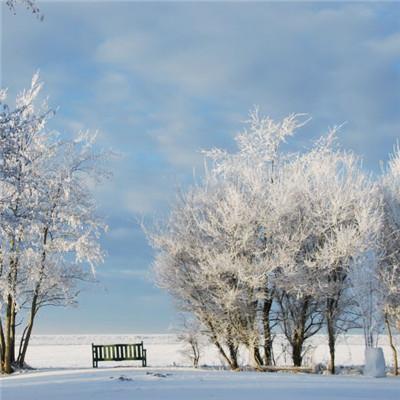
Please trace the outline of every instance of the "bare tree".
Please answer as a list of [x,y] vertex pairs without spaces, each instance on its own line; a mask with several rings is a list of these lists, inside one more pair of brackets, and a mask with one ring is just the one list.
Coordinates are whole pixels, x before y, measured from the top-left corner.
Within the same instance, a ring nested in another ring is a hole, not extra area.
[[184,355],[189,358],[194,368],[198,368],[202,350],[202,328],[200,322],[190,317],[186,317],[183,313],[182,315],[182,325],[178,332],[178,339],[183,343],[185,347],[183,351]]

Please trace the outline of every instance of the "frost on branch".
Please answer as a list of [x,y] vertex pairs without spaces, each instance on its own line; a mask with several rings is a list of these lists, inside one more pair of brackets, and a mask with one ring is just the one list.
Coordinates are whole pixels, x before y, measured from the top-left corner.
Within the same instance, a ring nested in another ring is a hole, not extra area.
[[6,0],[5,3],[11,11],[15,14],[16,12],[16,8],[17,4],[21,4],[21,5],[25,6],[25,8],[37,16],[41,22],[44,18],[44,17],[39,8],[36,4],[36,0]]

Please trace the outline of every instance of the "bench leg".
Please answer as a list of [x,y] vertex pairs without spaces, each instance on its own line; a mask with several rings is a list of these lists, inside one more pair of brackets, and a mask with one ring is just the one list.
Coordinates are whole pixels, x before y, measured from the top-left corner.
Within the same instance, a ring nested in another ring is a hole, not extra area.
[[143,356],[142,363],[142,367],[146,367],[147,365],[147,356],[146,352],[147,354],[146,350],[143,350]]
[[98,351],[98,346],[96,347],[92,342],[92,362],[93,368],[97,368]]

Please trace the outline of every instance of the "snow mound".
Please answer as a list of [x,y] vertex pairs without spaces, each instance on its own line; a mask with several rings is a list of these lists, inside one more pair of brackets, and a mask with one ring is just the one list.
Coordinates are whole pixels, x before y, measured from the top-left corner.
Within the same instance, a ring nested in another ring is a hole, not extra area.
[[383,349],[379,347],[380,348],[367,348],[365,351],[365,360],[364,375],[371,377],[386,377],[386,369],[385,360],[383,352]]

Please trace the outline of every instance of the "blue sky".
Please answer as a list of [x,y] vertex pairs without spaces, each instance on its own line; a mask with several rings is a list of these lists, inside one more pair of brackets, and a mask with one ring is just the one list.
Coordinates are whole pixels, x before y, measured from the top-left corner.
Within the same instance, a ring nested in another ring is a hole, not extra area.
[[150,271],[153,254],[136,220],[166,213],[178,186],[185,187],[193,180],[193,170],[201,176],[202,164],[201,149],[216,146],[234,150],[233,136],[241,129],[249,109],[258,104],[263,113],[278,119],[292,112],[307,112],[314,119],[291,140],[290,150],[302,150],[331,126],[347,122],[340,135],[342,145],[363,155],[366,167],[376,172],[380,160],[386,160],[400,133],[400,3],[291,2],[252,3],[248,2],[190,3],[109,1],[71,2],[38,2],[46,18],[40,22],[19,6],[15,16],[3,8],[1,24],[1,83],[12,94],[28,85],[33,72],[39,69],[51,105],[59,108],[56,118],[51,122],[52,127],[70,135],[82,129],[99,130],[99,145],[121,152],[121,157],[112,163],[114,179],[96,191],[100,209],[111,229],[102,241],[108,256],[105,264],[98,268],[99,285],[86,287],[77,309],[54,309],[42,314],[38,321],[36,333],[90,333],[165,332],[176,321],[172,301],[152,283]]

